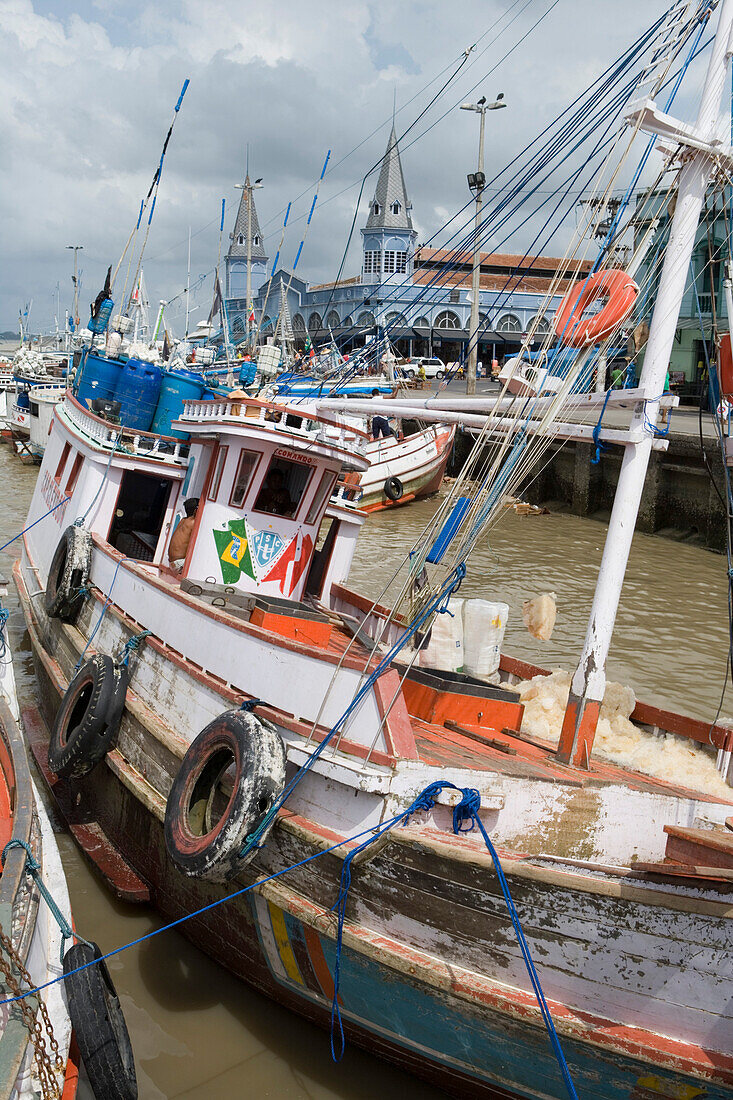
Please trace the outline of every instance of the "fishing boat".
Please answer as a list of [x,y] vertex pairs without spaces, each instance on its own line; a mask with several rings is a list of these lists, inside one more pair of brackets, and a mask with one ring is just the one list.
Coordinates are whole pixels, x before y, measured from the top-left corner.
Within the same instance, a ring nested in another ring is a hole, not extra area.
[[[64,938],[27,866],[30,852],[43,888],[53,897],[67,923],[71,922],[70,902],[62,865],[51,823],[31,777],[22,735],[11,653],[5,632],[7,613],[2,603],[7,595],[7,581],[0,576],[0,831],[3,850],[0,882],[0,1001],[49,982],[63,973],[61,958]],[[52,985],[42,993],[38,1001],[21,1002],[12,1012],[5,1003],[0,1014],[0,1092],[13,1100],[34,1096],[74,1098],[77,1092],[79,1055],[72,1038],[72,1029],[62,985]]]
[[30,422],[29,431],[29,449],[34,458],[40,459],[44,451],[50,430],[55,408],[64,395],[67,385],[63,382],[48,382],[44,384],[33,386],[28,393]]
[[[630,716],[651,738],[673,736],[718,749],[718,786],[704,791],[687,775],[654,776],[601,758],[593,749],[605,688],[605,665],[649,455],[667,444],[655,421],[677,398],[660,396],[695,232],[713,164],[731,162],[714,133],[730,55],[733,0],[722,0],[698,121],[683,127],[647,99],[626,105],[633,130],[661,134],[682,156],[678,195],[639,387],[629,429],[605,429],[601,411],[619,395],[587,394],[597,425],[562,422],[561,414],[584,363],[580,354],[554,396],[502,394],[456,412],[429,398],[424,418],[476,427],[481,436],[463,474],[402,563],[384,562],[386,602],[364,598],[348,584],[364,512],[332,496],[338,477],[366,473],[368,437],[350,421],[345,399],[325,398],[316,411],[244,397],[186,401],[169,437],[113,423],[66,395],[56,412],[14,575],[31,640],[41,708],[25,722],[34,755],[79,845],[118,897],[149,902],[222,965],[278,1002],[330,1028],[335,1058],[349,1039],[462,1097],[733,1097],[731,730],[639,703]],[[452,614],[470,550],[512,486],[550,439],[563,434],[625,449],[585,644],[570,688],[558,746],[522,732],[523,706],[514,682],[543,672],[503,654],[493,679],[422,664],[437,618]],[[652,26],[641,74],[658,92],[675,57],[693,55],[715,3],[677,3]],[[612,339],[626,315],[614,293],[589,322],[582,301],[616,268],[601,268],[560,337],[585,350]]]

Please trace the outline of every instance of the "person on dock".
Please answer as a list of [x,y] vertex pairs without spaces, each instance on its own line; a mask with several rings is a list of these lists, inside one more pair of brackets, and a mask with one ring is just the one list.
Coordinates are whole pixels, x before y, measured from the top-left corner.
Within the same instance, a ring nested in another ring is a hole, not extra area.
[[[398,437],[396,432],[392,427],[386,417],[377,414],[372,417],[371,426],[372,437],[375,441],[381,437],[387,438],[394,437],[396,440]],[[379,390],[375,388],[372,391],[372,397],[380,397]]]
[[179,523],[174,532],[169,545],[168,557],[171,568],[180,573],[183,567],[195,524],[195,517],[200,498],[190,498],[184,501],[185,516]]

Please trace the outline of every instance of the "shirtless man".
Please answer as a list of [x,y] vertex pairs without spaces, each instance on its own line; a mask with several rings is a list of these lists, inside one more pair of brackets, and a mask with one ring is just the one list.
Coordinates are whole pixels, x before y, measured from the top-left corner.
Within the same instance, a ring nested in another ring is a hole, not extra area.
[[179,523],[174,532],[169,545],[168,557],[171,568],[180,573],[183,567],[195,524],[195,515],[199,502],[199,498],[189,498],[184,503],[186,515]]

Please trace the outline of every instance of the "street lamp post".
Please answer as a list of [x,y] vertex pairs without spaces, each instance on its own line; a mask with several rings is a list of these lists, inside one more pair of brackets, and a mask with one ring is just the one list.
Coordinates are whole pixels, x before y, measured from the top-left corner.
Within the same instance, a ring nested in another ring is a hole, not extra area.
[[466,393],[474,396],[476,389],[478,346],[480,276],[480,234],[482,214],[483,192],[486,181],[484,171],[484,147],[485,113],[489,110],[497,110],[506,107],[503,97],[503,93],[499,93],[497,100],[491,103],[486,103],[486,97],[482,97],[476,104],[468,103],[461,104],[461,109],[477,112],[480,116],[480,125],[478,163],[477,172],[468,174],[468,186],[475,194],[476,205],[472,273],[472,297],[469,334]]
[[74,297],[73,312],[75,328],[78,329],[80,320],[78,310],[78,300],[79,296],[77,264],[78,251],[83,250],[83,246],[66,246],[66,250],[72,250],[74,254],[74,269],[72,279],[74,290]]
[[247,255],[246,278],[246,303],[247,325],[247,350],[251,352],[250,318],[252,313],[251,290],[252,244],[252,193],[254,189],[260,189],[264,186],[261,178],[251,184],[248,175],[244,184],[235,184],[236,188],[245,191],[247,198]]

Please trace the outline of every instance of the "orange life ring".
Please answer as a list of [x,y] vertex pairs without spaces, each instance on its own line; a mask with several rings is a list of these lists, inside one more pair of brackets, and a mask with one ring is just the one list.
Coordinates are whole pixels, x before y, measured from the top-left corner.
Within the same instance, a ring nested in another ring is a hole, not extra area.
[[[580,280],[565,296],[553,319],[553,326],[563,345],[578,348],[598,343],[610,335],[631,313],[639,292],[638,286],[625,271],[618,269],[602,269],[585,279]],[[587,318],[582,317],[589,305],[601,298],[609,299],[599,312]]]

